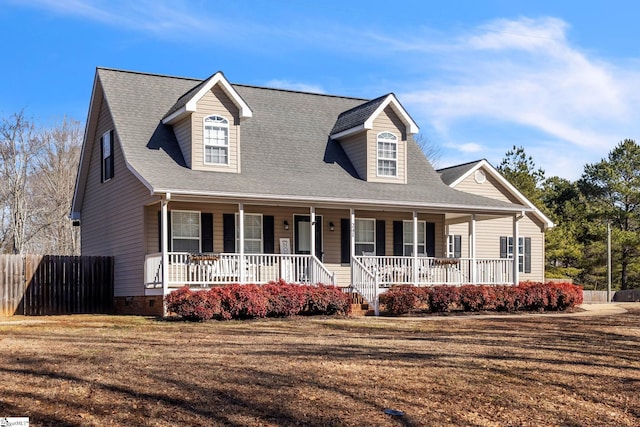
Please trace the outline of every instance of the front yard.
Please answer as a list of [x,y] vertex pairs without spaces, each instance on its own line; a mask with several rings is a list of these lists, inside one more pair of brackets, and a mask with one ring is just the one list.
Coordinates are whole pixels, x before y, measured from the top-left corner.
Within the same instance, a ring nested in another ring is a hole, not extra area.
[[[471,319],[419,320],[368,318],[305,318],[235,322],[184,323],[136,317],[78,316],[0,319],[0,416],[30,416],[31,425],[132,425],[195,425],[268,426],[295,425],[435,425],[524,425],[639,426],[640,420],[640,309],[637,305],[627,314],[600,317],[506,316],[496,319]],[[388,408],[404,411],[405,417],[393,418],[383,412]]]

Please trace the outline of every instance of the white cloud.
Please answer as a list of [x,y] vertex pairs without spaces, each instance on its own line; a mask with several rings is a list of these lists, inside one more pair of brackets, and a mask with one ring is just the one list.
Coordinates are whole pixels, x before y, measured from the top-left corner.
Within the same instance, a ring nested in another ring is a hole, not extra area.
[[317,93],[325,93],[324,89],[321,86],[317,85],[278,79],[273,79],[265,83],[265,86],[275,88],[285,89],[304,92]]
[[486,148],[480,144],[472,142],[468,142],[470,143],[458,144],[448,144],[447,147],[450,148],[457,150],[464,153],[475,153],[483,151]]

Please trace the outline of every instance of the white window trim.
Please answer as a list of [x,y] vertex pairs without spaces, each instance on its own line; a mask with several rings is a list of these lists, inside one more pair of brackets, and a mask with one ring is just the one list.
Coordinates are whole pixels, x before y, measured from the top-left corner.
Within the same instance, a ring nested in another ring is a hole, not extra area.
[[171,246],[171,250],[173,253],[174,239],[174,235],[176,228],[174,225],[175,213],[190,213],[197,214],[198,220],[198,232],[199,236],[197,238],[193,237],[176,237],[180,240],[198,240],[198,253],[200,253],[202,248],[202,226],[201,213],[200,211],[184,210],[171,210],[171,234],[170,238]]
[[449,258],[453,258],[455,255],[455,235],[453,234],[448,234],[447,237],[447,244],[446,257]]
[[[203,118],[203,163],[206,165],[225,166],[229,166],[230,162],[230,139],[229,134],[230,132],[229,121],[226,117],[218,115],[209,115]],[[215,117],[224,120],[224,122],[218,123],[213,124],[212,126],[222,128],[226,128],[226,144],[216,144],[207,142],[206,133],[207,119],[213,118]],[[207,147],[225,148],[227,152],[226,159],[226,163],[208,162],[206,160],[206,153]]]
[[[356,235],[357,237],[357,232],[354,232],[354,247],[357,247],[359,245],[373,245],[373,253],[375,254],[377,253],[376,242],[377,238],[376,233],[376,222],[375,218],[356,218],[354,226],[357,228],[357,223],[360,221],[373,222],[373,242],[358,241]],[[360,253],[356,253],[356,256],[362,256],[362,250]]]
[[[106,173],[105,162],[108,158],[113,157],[114,153],[111,152],[111,130],[107,130],[102,136],[102,148],[101,146],[102,154],[102,183],[107,182],[111,180],[114,175],[113,167],[115,166],[115,162],[111,161],[113,165],[111,172],[111,176],[106,177]],[[109,156],[105,156],[106,150],[105,145],[109,152]]]
[[[246,222],[247,217],[256,216],[260,217],[260,239],[251,239],[247,238],[246,233],[246,229],[244,234],[245,250],[245,254],[249,253],[246,250],[247,246],[246,244],[248,240],[253,242],[260,241],[260,250],[257,254],[264,254],[264,229],[263,214],[257,213],[244,213],[245,219],[244,223],[246,228],[247,220]],[[235,213],[235,231],[236,235],[235,238],[235,242],[236,252],[238,252],[239,242],[239,213]],[[253,254],[252,252],[248,254]]]
[[[518,263],[518,269],[520,273],[524,273],[525,267],[525,236],[518,236],[518,245],[519,249],[518,256],[519,256]],[[513,259],[513,236],[507,236],[507,259]]]
[[[384,131],[377,134],[376,141],[376,171],[378,177],[395,178],[398,176],[398,139],[396,135],[388,131]],[[395,147],[395,158],[380,157],[380,151],[379,146],[380,142],[388,143],[392,143]],[[383,174],[380,173],[380,161],[391,161],[395,163],[395,174],[391,175]],[[383,137],[381,136],[385,134],[393,135],[393,138]]]
[[[424,233],[423,235],[424,243],[420,245],[420,239],[418,239],[418,255],[426,255],[426,241],[427,241],[426,237],[427,229],[426,225],[426,221],[420,220],[419,219],[418,224],[423,224]],[[413,231],[413,220],[403,220],[403,256],[410,256],[405,253],[405,247],[412,244],[411,248],[413,248],[413,242],[407,242],[405,239],[405,235],[404,230],[405,224],[410,224],[410,227]],[[421,253],[419,249],[422,245],[424,249]]]

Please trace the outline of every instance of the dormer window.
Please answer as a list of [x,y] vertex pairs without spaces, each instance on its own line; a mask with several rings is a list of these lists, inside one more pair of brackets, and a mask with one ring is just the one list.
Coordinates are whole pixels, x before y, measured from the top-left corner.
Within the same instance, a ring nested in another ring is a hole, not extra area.
[[220,116],[212,115],[204,118],[204,163],[214,165],[229,165],[229,121],[225,118]]
[[377,139],[377,175],[385,177],[397,177],[397,137],[393,134],[389,132],[383,132],[378,134]]

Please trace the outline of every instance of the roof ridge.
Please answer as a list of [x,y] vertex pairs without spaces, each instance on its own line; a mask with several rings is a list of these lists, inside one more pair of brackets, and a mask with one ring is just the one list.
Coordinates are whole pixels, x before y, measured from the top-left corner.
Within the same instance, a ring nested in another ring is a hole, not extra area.
[[440,172],[455,168],[466,166],[473,164],[479,163],[485,160],[488,164],[489,163],[485,158],[481,158],[483,159],[480,159],[463,163],[462,164],[452,165],[444,168],[436,169],[436,172]]
[[204,79],[201,79],[191,77],[177,76],[165,74],[155,73],[144,72],[131,70],[120,69],[107,67],[101,67],[99,66],[95,68],[98,70],[102,70],[120,72],[124,73],[142,75],[160,77],[178,79],[185,80],[200,81]]
[[267,90],[285,92],[304,94],[318,96],[335,98],[362,101],[368,102],[370,100],[366,98],[354,97],[349,96],[337,95],[322,93],[311,92],[299,90],[290,89],[282,88],[277,88],[264,86],[244,84],[238,83],[231,83],[232,86],[238,86],[248,88]]

